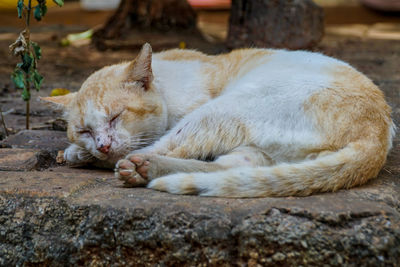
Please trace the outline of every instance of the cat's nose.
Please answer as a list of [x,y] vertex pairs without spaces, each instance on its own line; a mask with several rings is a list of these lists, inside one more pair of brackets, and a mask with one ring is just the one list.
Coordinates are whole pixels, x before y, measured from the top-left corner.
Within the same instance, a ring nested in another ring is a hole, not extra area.
[[110,150],[111,144],[105,145],[101,144],[100,147],[99,147],[96,149],[105,154],[108,154],[109,150]]

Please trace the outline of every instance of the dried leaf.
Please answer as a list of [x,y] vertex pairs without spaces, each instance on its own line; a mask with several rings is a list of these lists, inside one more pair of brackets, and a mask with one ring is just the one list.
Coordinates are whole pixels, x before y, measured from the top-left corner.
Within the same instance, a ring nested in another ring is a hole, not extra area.
[[185,49],[187,46],[185,42],[181,41],[179,44],[179,48],[181,49]]
[[59,96],[68,94],[71,92],[67,89],[63,88],[56,88],[52,90],[50,94],[50,96]]
[[25,36],[26,32],[25,29],[24,31],[20,33],[17,39],[14,43],[9,46],[9,48],[15,56],[22,55],[26,52],[27,48],[27,44]]
[[64,1],[62,0],[54,0],[52,1],[58,5],[58,6],[62,7],[64,5]]
[[64,158],[64,151],[60,150],[60,152],[59,150],[56,157],[56,161],[59,165],[60,164],[66,163],[66,160]]

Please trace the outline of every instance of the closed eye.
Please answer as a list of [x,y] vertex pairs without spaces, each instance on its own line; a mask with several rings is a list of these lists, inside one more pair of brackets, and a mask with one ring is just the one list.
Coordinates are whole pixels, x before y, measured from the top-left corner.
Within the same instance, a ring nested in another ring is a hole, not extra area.
[[92,135],[92,132],[89,130],[80,130],[77,132],[81,135]]
[[122,113],[121,111],[120,113],[119,113],[113,117],[112,118],[110,121],[110,126],[114,126],[117,121],[117,120]]

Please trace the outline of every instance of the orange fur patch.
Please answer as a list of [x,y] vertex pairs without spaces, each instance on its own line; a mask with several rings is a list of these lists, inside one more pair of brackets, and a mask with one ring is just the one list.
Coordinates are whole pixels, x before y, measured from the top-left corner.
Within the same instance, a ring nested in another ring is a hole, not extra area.
[[204,69],[204,74],[208,77],[210,77],[208,86],[207,86],[211,97],[213,98],[221,94],[224,88],[232,81],[240,78],[251,70],[266,62],[270,56],[274,53],[273,50],[257,49],[238,49],[240,50],[235,50],[230,53],[217,56],[212,58],[209,67]]
[[365,138],[373,134],[377,135],[382,145],[387,147],[388,139],[388,131],[391,121],[390,117],[391,109],[386,103],[382,92],[366,77],[351,67],[343,66],[336,66],[331,71],[335,81],[332,87],[316,93],[310,97],[308,101],[304,104],[304,110],[312,116],[318,124],[314,125],[325,135],[327,142],[327,146],[336,149],[340,148],[353,141]]
[[183,194],[197,194],[198,192],[198,190],[194,182],[194,178],[193,176],[188,174],[189,175],[185,175],[185,176],[182,180],[181,184],[180,185],[181,191],[185,193]]
[[348,188],[364,183],[369,179],[376,176],[384,164],[389,146],[389,130],[392,122],[390,117],[391,109],[384,100],[384,95],[372,81],[351,67],[345,66],[336,66],[330,71],[335,81],[332,87],[316,93],[310,97],[304,105],[305,112],[311,116],[315,122],[315,127],[323,134],[325,141],[325,147],[335,151],[347,146],[353,148],[359,154],[356,159],[346,154],[339,154],[337,158],[338,162],[354,162],[351,164],[357,164],[357,173],[354,173],[354,169],[343,169],[340,173],[342,179],[331,179],[337,183],[327,186],[327,188]]
[[136,108],[136,107],[127,106],[127,110],[135,114],[136,118],[142,118],[150,114],[160,114],[158,106],[153,106],[149,107],[143,106],[145,107],[140,107]]
[[157,54],[157,58],[164,60],[177,61],[200,61],[206,64],[203,71],[204,75],[208,78],[209,83],[207,86],[211,99],[221,94],[226,85],[233,80],[241,77],[251,70],[267,61],[269,56],[273,54],[274,50],[256,49],[243,49],[235,50],[229,53],[216,56],[209,56],[197,51],[191,50],[174,49]]
[[164,60],[171,61],[175,61],[196,60],[205,62],[209,62],[210,61],[212,57],[204,54],[200,52],[194,50],[180,49],[172,49],[174,50],[170,50],[163,52],[157,54],[157,58]]

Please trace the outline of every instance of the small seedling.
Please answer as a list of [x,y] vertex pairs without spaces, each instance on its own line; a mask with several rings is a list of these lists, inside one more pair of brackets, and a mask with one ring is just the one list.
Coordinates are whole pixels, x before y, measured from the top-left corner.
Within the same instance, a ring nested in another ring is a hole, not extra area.
[[[11,52],[16,56],[20,56],[22,62],[18,63],[14,71],[10,77],[17,88],[22,89],[22,98],[26,103],[26,129],[29,129],[30,100],[31,96],[30,90],[32,85],[37,91],[39,91],[44,78],[37,70],[37,63],[40,59],[42,54],[40,46],[36,43],[30,40],[30,29],[29,29],[32,12],[35,19],[39,22],[44,17],[47,12],[46,0],[36,0],[37,4],[38,5],[32,6],[32,0],[28,0],[26,5],[23,0],[19,0],[17,3],[17,10],[19,19],[24,18],[26,24],[25,28],[14,43],[10,45]],[[59,6],[63,6],[65,0],[52,0]]]

